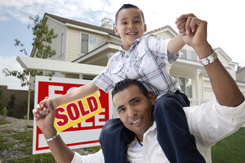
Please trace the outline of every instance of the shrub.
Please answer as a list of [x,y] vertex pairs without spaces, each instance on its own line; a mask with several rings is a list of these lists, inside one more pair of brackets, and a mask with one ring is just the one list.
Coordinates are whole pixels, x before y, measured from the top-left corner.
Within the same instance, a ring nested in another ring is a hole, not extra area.
[[10,97],[10,101],[8,103],[8,116],[10,116],[14,117],[15,105],[15,100],[16,98],[14,94],[13,93]]

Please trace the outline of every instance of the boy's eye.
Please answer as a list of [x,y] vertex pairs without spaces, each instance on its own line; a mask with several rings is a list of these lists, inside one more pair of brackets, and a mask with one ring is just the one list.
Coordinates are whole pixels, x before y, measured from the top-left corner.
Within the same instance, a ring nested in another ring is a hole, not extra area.
[[140,23],[140,21],[138,20],[136,21],[134,22],[136,23]]
[[126,22],[122,22],[123,25],[126,25],[128,23]]

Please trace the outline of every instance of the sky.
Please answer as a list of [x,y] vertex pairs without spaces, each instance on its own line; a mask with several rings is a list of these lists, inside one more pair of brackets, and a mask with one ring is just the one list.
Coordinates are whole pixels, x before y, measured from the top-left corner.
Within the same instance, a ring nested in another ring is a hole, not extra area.
[[28,53],[28,57],[30,55],[32,48],[33,37],[31,29],[28,29],[27,26],[33,23],[29,20],[29,16],[34,16],[38,15],[43,19],[44,14],[48,13],[75,20],[99,26],[101,25],[101,20],[106,17],[114,20],[114,16],[116,12],[123,4],[130,3],[138,6],[143,11],[148,29],[148,31],[162,27],[169,24],[173,29],[177,31],[175,24],[175,19],[182,14],[193,13],[200,19],[208,21],[208,40],[214,49],[215,48],[219,47],[235,62],[241,66],[245,66],[245,54],[243,47],[245,44],[245,23],[244,19],[245,11],[243,7],[244,5],[242,0],[225,1],[223,0],[207,0],[203,1],[193,0],[176,0],[166,1],[152,0],[148,1],[144,0],[132,0],[128,1],[120,0],[41,0],[0,0],[0,85],[4,85],[8,86],[8,89],[19,89],[26,90],[29,88],[20,86],[20,81],[14,77],[5,77],[1,70],[7,68],[10,70],[14,70],[23,71],[16,59],[17,56],[26,56],[19,51],[22,48],[14,46],[14,39],[18,38],[23,44]]

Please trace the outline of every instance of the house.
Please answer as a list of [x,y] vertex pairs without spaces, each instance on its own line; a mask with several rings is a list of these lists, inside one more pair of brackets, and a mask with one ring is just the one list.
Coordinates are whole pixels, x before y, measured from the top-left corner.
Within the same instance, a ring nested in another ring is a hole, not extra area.
[[[80,63],[94,65],[105,66],[112,55],[117,52],[122,44],[119,36],[114,34],[112,20],[107,18],[103,19],[100,27],[89,24],[46,13],[43,16],[48,18],[47,23],[49,27],[54,29],[54,32],[59,35],[53,42],[51,46],[56,51],[57,55],[50,59],[76,63]],[[197,55],[191,47],[187,45],[185,45],[180,52],[180,58],[172,65],[168,65],[169,73],[178,80],[182,90],[187,94],[191,102],[191,105],[200,104],[213,98],[214,96],[208,76],[203,66],[199,63]],[[230,73],[234,80],[236,79],[235,69],[238,65],[238,63],[233,62],[229,56],[220,48],[216,48],[213,50],[217,53],[220,60],[229,73]],[[178,33],[173,28],[168,25],[151,31],[146,34],[153,34],[161,38],[167,39],[175,37]],[[57,77],[61,77],[83,79],[93,79],[95,76],[80,74],[55,73]],[[237,83],[244,94],[245,94],[245,83]],[[30,57],[34,57],[35,52],[34,48]]]
[[236,80],[239,82],[245,83],[245,67],[242,67],[238,66],[236,73]]

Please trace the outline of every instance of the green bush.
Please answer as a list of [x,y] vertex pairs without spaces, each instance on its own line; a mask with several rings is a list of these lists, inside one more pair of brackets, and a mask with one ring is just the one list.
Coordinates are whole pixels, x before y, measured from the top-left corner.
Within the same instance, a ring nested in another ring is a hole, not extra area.
[[8,103],[8,108],[7,106],[8,110],[8,116],[14,117],[15,106],[15,102],[16,98],[14,94],[13,93],[10,97],[10,101]]
[[3,121],[7,120],[6,119],[6,118],[8,111],[5,106],[2,110],[3,116]]
[[2,88],[0,88],[0,110],[4,109],[3,108],[3,93],[4,89]]

